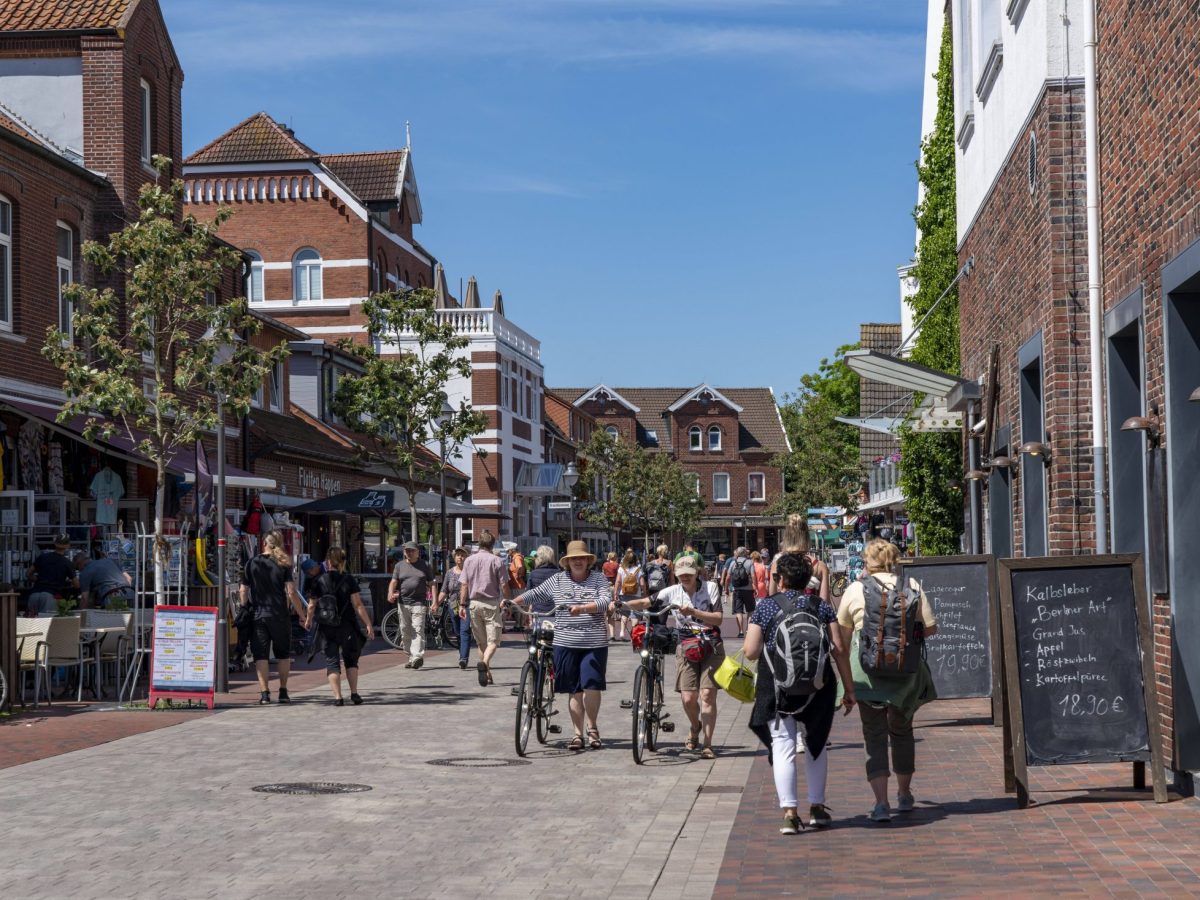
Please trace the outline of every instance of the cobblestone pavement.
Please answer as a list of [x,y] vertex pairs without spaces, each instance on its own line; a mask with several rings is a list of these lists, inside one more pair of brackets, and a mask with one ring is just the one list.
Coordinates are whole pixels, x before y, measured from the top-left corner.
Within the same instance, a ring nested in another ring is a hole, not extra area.
[[[291,707],[237,707],[162,729],[0,770],[0,870],[23,897],[373,897],[705,897],[711,894],[754,751],[742,705],[725,698],[718,726],[719,760],[708,763],[680,750],[685,734],[664,735],[665,752],[638,768],[629,754],[629,714],[617,705],[630,692],[635,658],[625,644],[610,651],[610,686],[600,720],[607,748],[575,755],[558,745],[532,751],[527,765],[486,768],[429,765],[434,759],[514,760],[512,686],[524,657],[523,645],[511,644],[500,653],[494,688],[480,689],[473,670],[459,671],[455,653],[433,655],[419,672],[394,666],[363,676],[361,688],[369,705],[332,708],[327,687],[295,691]],[[370,784],[371,792],[336,796],[269,795],[250,791],[254,785],[294,781],[330,781]],[[685,721],[671,694],[673,718]]]
[[872,797],[865,779],[861,730],[857,714],[839,718],[833,734],[827,799],[836,827],[788,838],[777,833],[780,817],[770,769],[763,754],[754,759],[714,894],[718,898],[764,896],[862,897],[879,896],[957,897],[978,896],[1200,896],[1200,802],[1171,795],[1172,803],[1156,805],[1148,792],[1133,791],[1131,765],[1064,766],[1029,769],[1036,807],[1019,811],[1014,797],[1004,794],[1000,730],[988,724],[988,701],[939,701],[921,710],[917,720],[916,811],[881,827],[866,820]]

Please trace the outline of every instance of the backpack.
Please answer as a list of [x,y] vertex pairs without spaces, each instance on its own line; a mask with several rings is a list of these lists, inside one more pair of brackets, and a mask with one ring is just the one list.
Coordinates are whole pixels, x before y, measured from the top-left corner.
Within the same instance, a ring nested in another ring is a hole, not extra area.
[[621,587],[621,593],[626,596],[638,594],[638,567],[636,566],[632,569],[625,569]]
[[766,660],[774,680],[776,708],[777,714],[798,714],[825,684],[831,651],[828,627],[819,616],[820,599],[814,595],[805,593],[802,603],[779,594],[774,599],[781,610],[772,623],[774,634],[774,645]]
[[664,589],[668,586],[668,570],[665,564],[659,563],[651,563],[646,567],[647,579],[647,588],[650,593],[654,594]]
[[750,586],[750,570],[746,563],[748,561],[743,558],[737,560],[731,564],[730,573],[730,585],[735,589],[743,589]]
[[340,579],[336,580],[332,577],[334,573],[325,573],[318,582],[321,593],[316,601],[316,619],[319,625],[332,629],[338,627],[342,620],[342,607],[335,592],[340,585]]
[[864,578],[864,614],[859,639],[859,660],[864,673],[879,676],[909,676],[918,672],[923,653],[923,638],[917,636],[920,621],[919,596],[901,587],[887,588],[876,577]]

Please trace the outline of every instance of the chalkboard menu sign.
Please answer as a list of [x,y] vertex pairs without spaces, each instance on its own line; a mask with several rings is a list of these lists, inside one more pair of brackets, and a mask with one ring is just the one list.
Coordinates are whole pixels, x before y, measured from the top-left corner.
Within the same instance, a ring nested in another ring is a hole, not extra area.
[[1144,609],[1144,577],[1141,556],[1058,557],[1005,560],[1000,563],[1005,675],[1012,728],[1012,751],[1019,798],[1028,802],[1026,766],[1122,762],[1153,763],[1156,799],[1165,799],[1165,785],[1159,748],[1157,699],[1150,662],[1153,654]]
[[903,576],[919,583],[930,601],[937,623],[937,631],[926,643],[927,660],[939,697],[944,699],[992,697],[994,684],[999,682],[999,654],[993,652],[993,635],[999,635],[995,620],[997,608],[994,558],[989,555],[946,557],[924,557],[905,562],[902,568]]

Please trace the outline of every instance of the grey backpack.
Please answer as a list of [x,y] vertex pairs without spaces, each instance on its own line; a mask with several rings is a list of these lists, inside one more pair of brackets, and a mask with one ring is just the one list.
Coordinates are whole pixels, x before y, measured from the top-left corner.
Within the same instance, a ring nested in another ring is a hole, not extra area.
[[798,714],[824,685],[829,671],[830,645],[828,626],[819,617],[820,597],[806,593],[799,601],[781,594],[773,598],[780,609],[772,624],[774,635],[774,648],[766,656],[766,661],[774,681],[777,714]]
[[918,672],[924,648],[920,616],[919,595],[898,586],[889,588],[873,576],[863,579],[864,595],[864,609],[862,626],[859,636],[859,660],[864,673],[877,676],[908,677]]

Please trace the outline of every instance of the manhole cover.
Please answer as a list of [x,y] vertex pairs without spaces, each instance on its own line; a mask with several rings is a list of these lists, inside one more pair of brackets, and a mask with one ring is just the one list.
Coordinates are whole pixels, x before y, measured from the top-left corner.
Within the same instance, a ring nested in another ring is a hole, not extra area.
[[528,760],[512,759],[457,757],[456,758],[438,759],[426,761],[429,765],[465,768],[487,768],[531,765]]
[[743,788],[739,786],[719,785],[703,785],[698,788],[698,792],[714,794],[737,794],[743,792]]
[[341,794],[363,792],[373,790],[370,786],[359,784],[320,782],[302,782],[298,783],[283,783],[254,786],[251,791],[272,794],[320,795]]

